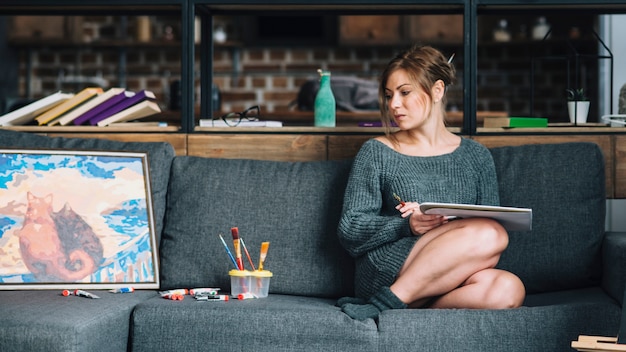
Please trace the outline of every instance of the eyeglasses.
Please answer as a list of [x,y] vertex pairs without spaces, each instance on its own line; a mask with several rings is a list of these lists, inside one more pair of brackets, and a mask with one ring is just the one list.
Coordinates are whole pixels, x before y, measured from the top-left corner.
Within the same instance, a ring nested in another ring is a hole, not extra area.
[[[238,126],[242,121],[258,121],[261,115],[260,112],[260,107],[257,105],[251,107],[247,109],[242,112],[232,112],[222,115],[219,119],[223,120],[226,125],[232,127]],[[213,118],[213,124],[215,127],[215,121],[219,118]]]

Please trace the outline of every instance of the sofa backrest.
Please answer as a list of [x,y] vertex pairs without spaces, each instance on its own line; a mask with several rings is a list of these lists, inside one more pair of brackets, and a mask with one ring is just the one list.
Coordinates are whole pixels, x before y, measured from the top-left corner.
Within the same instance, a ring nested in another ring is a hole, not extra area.
[[103,139],[89,138],[68,138],[58,137],[52,138],[40,135],[0,129],[0,148],[48,149],[103,151],[122,151],[147,152],[150,172],[154,219],[157,243],[159,243],[162,232],[170,167],[175,154],[173,147],[167,142],[122,142]]
[[[232,250],[231,228],[236,226],[257,266],[261,241],[271,241],[265,268],[273,272],[270,293],[334,297],[353,294],[353,261],[339,244],[336,233],[345,186],[351,165],[351,161],[305,162],[286,162],[216,159],[183,156],[175,158],[172,167],[165,224],[161,246],[161,288],[217,286],[226,290],[230,287],[228,271],[234,268],[218,236],[221,233]],[[529,232],[511,232],[509,245],[498,266],[521,276],[529,293],[550,291],[598,284],[600,247],[604,231],[605,193],[603,156],[596,144],[570,143],[495,148],[491,150],[498,174],[501,205],[533,208],[533,230]],[[247,269],[251,267],[243,257]]]
[[497,171],[501,205],[533,208],[533,229],[529,232],[509,233],[509,246],[502,256],[498,266],[519,275],[526,287],[528,293],[551,291],[595,285],[600,281],[600,251],[605,229],[605,212],[606,202],[604,158],[599,147],[591,143],[564,143],[564,144],[530,145],[495,148],[491,149]]
[[[351,165],[350,161],[303,162],[282,162],[253,160],[213,159],[185,156],[176,158],[173,162],[166,217],[161,249],[161,288],[220,287],[226,291],[230,289],[228,271],[234,268],[218,235],[222,234],[232,251],[233,246],[231,227],[237,227],[255,265],[258,265],[260,245],[264,241],[270,242],[265,268],[273,273],[270,286],[270,293],[331,297],[353,294],[353,261],[338,243],[337,229],[345,186]],[[245,268],[251,269],[244,255]]]

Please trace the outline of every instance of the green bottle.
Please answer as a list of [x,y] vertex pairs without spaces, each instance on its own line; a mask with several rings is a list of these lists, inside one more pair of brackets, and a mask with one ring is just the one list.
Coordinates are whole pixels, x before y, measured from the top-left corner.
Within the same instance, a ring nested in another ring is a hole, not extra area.
[[314,125],[317,127],[335,127],[336,123],[336,102],[331,87],[330,80],[331,72],[319,69],[318,72],[320,75],[320,86],[315,99],[314,106]]

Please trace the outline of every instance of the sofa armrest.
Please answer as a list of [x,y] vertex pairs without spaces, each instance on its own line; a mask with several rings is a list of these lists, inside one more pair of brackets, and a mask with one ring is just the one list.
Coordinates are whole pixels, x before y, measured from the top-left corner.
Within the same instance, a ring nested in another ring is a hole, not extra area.
[[622,305],[624,297],[624,290],[626,283],[626,232],[607,232],[604,239],[602,249],[602,263],[603,267],[602,286],[608,294]]

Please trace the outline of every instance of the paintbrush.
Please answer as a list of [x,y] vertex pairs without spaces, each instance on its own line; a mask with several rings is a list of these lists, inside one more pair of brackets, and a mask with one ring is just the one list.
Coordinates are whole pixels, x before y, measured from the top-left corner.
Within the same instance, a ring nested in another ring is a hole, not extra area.
[[263,270],[263,265],[266,258],[270,242],[262,242],[261,246],[260,255],[259,266],[258,270],[261,271]]
[[226,243],[223,237],[222,238],[222,234],[219,234],[219,236],[221,240],[228,255],[232,261],[236,268],[238,268],[237,262],[236,261]]
[[232,227],[231,230],[231,234],[233,239],[233,243],[235,251],[236,260],[237,266],[239,270],[244,270],[242,256],[240,239],[238,229],[237,227]]
[[248,251],[247,246],[246,246],[244,241],[243,238],[240,237],[241,246],[243,247],[243,251],[244,251],[249,262],[253,271],[256,270],[251,258],[251,257]]

